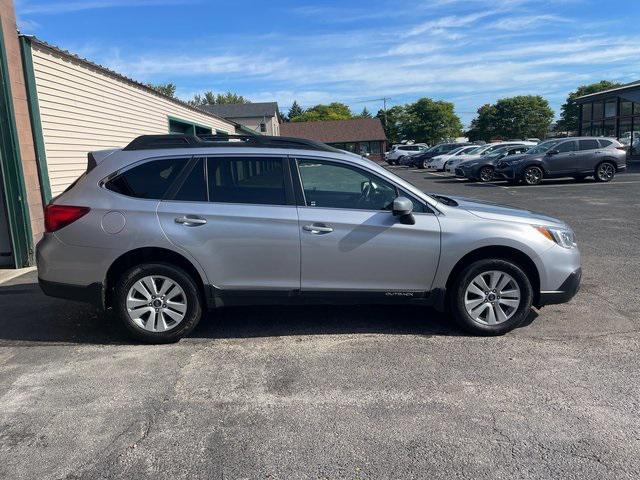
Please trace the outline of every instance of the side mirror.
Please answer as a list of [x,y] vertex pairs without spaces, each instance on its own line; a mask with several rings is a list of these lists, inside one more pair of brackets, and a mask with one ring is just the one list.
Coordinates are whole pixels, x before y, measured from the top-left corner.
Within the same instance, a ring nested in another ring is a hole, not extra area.
[[546,154],[550,156],[558,154],[559,152],[558,150],[554,149],[553,150],[549,150]]
[[393,202],[393,215],[399,218],[401,224],[406,224],[411,225],[415,224],[415,219],[412,213],[413,207],[413,202],[409,199],[405,197],[396,197]]

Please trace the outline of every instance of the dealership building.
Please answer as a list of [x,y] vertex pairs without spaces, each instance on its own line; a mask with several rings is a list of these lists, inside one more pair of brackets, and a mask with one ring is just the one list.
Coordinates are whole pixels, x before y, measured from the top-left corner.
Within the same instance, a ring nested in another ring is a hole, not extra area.
[[640,161],[640,81],[627,85],[583,96],[576,99],[576,103],[580,106],[579,136],[603,136],[616,138],[629,148],[629,159],[633,161]]

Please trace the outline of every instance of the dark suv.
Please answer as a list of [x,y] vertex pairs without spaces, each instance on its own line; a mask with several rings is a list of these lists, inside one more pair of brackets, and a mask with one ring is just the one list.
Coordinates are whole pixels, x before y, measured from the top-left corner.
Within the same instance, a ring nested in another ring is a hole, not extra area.
[[501,160],[496,164],[495,178],[504,178],[511,182],[516,183],[522,181],[529,185],[539,184],[543,178],[572,177],[578,180],[582,180],[588,176],[593,176],[598,182],[608,182],[614,177],[615,173],[626,169],[626,151],[624,146],[613,138],[573,137],[545,141],[531,149],[525,154]]
[[425,152],[420,154],[409,157],[408,162],[409,166],[416,166],[421,169],[426,168],[428,161],[435,156],[445,154],[461,146],[474,145],[469,142],[460,142],[458,143],[441,143],[432,147]]

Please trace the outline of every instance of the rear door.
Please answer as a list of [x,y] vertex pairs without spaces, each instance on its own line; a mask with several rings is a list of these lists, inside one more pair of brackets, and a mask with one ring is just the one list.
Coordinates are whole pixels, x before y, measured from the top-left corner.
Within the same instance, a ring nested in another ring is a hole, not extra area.
[[601,150],[600,145],[597,139],[578,139],[579,149],[576,155],[576,171],[584,173],[592,173],[600,157]]
[[414,198],[415,225],[400,224],[389,208],[398,194],[411,197],[386,180],[366,169],[336,160],[301,158],[294,164],[299,172],[299,224],[301,239],[301,288],[303,293],[318,292],[346,292],[379,294],[386,297],[419,295],[430,290],[440,256],[440,226],[436,215],[425,205]]
[[158,215],[163,231],[174,244],[190,253],[197,259],[205,270],[210,283],[220,291],[298,290],[300,286],[300,238],[297,213],[290,177],[288,163],[285,158],[267,155],[258,157],[226,155],[195,159],[191,170],[175,188],[170,199],[162,200],[158,207]]

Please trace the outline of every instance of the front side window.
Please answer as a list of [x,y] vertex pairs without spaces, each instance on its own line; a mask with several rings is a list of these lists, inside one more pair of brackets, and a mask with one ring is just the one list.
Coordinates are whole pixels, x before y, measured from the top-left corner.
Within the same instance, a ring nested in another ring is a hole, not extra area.
[[187,164],[189,159],[185,158],[174,158],[172,159],[162,159],[149,161],[134,167],[122,173],[105,184],[105,187],[110,190],[127,196],[146,199],[162,199],[169,188],[175,181],[182,170]]
[[575,151],[576,149],[575,141],[567,141],[559,144],[555,149],[556,150],[560,153],[565,153]]
[[318,160],[300,160],[298,165],[307,207],[377,210],[390,210],[397,193],[395,186],[371,173],[357,168],[330,162]]
[[283,162],[282,158],[260,158],[256,157],[238,158],[208,157],[207,162],[207,173],[209,192],[209,198],[211,202],[226,203],[287,205],[286,199]]
[[599,144],[597,140],[593,139],[588,139],[586,140],[579,140],[579,148],[581,151],[584,150],[592,150],[597,149],[599,148]]

